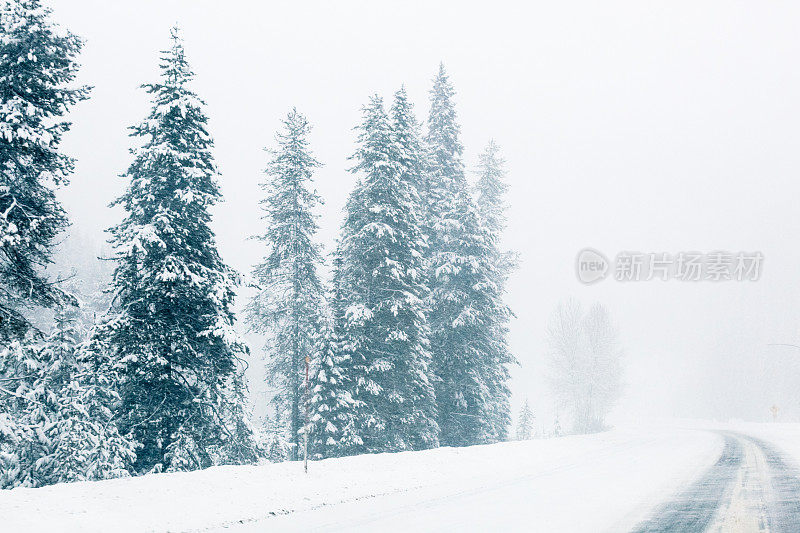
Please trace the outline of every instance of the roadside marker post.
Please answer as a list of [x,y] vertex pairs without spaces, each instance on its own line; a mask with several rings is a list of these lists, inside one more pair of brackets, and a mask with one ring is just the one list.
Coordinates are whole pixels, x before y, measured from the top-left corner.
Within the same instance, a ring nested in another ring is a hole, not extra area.
[[304,440],[304,472],[308,474],[308,442],[309,408],[308,404],[310,400],[309,395],[309,367],[310,359],[307,355],[305,358],[305,389],[306,395],[305,402],[305,417]]

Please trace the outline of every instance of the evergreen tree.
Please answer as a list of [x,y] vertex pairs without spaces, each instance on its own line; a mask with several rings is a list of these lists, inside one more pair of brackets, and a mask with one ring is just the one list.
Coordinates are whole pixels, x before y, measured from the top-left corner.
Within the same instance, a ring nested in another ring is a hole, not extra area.
[[14,420],[11,431],[0,437],[0,451],[4,441],[15,446],[0,457],[0,487],[24,486],[35,487],[61,482],[103,479],[127,475],[126,467],[134,458],[132,443],[120,436],[108,410],[104,407],[113,393],[110,383],[94,371],[81,344],[84,335],[80,331],[78,309],[61,307],[56,314],[53,330],[38,350],[31,347],[0,352],[0,376],[16,375],[18,379],[8,380],[15,390],[5,390],[13,402],[0,402]]
[[267,455],[268,460],[273,463],[286,461],[289,455],[289,447],[282,433],[276,431],[272,433],[268,444]]
[[221,261],[211,229],[209,208],[221,199],[203,101],[188,87],[193,75],[185,58],[183,45],[176,29],[171,30],[171,48],[161,53],[161,82],[143,86],[153,98],[153,108],[146,120],[132,128],[132,136],[142,140],[143,146],[132,151],[134,159],[126,174],[131,182],[126,192],[112,205],[121,205],[128,214],[123,222],[111,229],[116,265],[113,278],[114,305],[96,333],[98,344],[105,345],[108,359],[119,376],[120,401],[116,413],[120,428],[140,445],[134,467],[136,472],[203,468],[214,464],[244,461],[240,455],[228,455],[229,449],[254,449],[249,443],[234,446],[231,440],[252,440],[252,433],[238,434],[231,431],[233,417],[238,425],[245,413],[237,390],[242,390],[241,364],[246,348],[234,331],[232,308],[237,275]]
[[76,60],[82,44],[79,38],[55,26],[50,19],[50,10],[42,6],[39,0],[6,0],[0,3],[0,287],[0,344],[7,344],[13,339],[21,339],[32,324],[24,316],[24,310],[35,306],[52,307],[72,299],[44,276],[43,269],[50,262],[55,238],[68,224],[63,208],[55,195],[55,189],[66,184],[74,166],[73,160],[58,151],[61,141],[71,124],[61,119],[74,104],[88,97],[89,87],[70,87],[78,68]]
[[463,146],[460,140],[460,127],[457,120],[454,98],[455,91],[445,70],[444,65],[440,64],[438,73],[434,80],[430,94],[431,106],[427,122],[429,131],[425,137],[426,154],[425,161],[427,167],[421,193],[425,207],[426,223],[429,230],[431,253],[435,253],[439,248],[440,235],[437,227],[445,215],[453,191],[461,181],[465,183],[463,157]]
[[489,391],[489,402],[492,410],[493,440],[506,440],[511,417],[510,412],[509,366],[516,362],[508,347],[508,323],[512,313],[501,302],[506,290],[506,282],[509,274],[516,265],[516,257],[514,253],[501,251],[499,247],[499,239],[506,226],[506,205],[504,196],[508,187],[505,181],[504,161],[499,153],[500,148],[491,140],[479,160],[479,177],[477,185],[477,206],[483,228],[488,237],[485,260],[491,264],[492,290],[495,294],[494,308],[486,315],[487,323],[486,327],[492,331],[493,343],[488,346],[487,360],[489,367],[486,374]]
[[507,406],[507,378],[505,336],[497,338],[498,324],[503,324],[510,312],[501,301],[502,290],[498,283],[502,277],[493,255],[496,237],[483,223],[469,191],[463,168],[460,132],[453,101],[454,92],[442,65],[431,92],[431,109],[428,121],[429,179],[428,202],[432,219],[431,241],[433,249],[429,266],[432,290],[429,302],[431,328],[434,333],[431,340],[442,445],[461,446],[505,439],[510,419]]
[[222,422],[225,427],[223,434],[223,443],[214,450],[213,463],[218,464],[246,464],[255,462],[266,454],[266,450],[257,435],[258,431],[254,426],[248,413],[249,407],[247,399],[247,391],[244,365],[238,365],[235,373],[227,377],[222,388],[225,408],[222,412]]
[[[500,148],[492,139],[479,157],[477,191],[477,207],[485,228],[498,239],[506,228],[506,214],[507,205],[505,198],[509,187],[505,182],[506,172],[504,167],[505,161],[500,154]],[[502,251],[495,247],[496,261],[503,275],[503,289],[507,277],[516,266],[517,262],[516,253],[509,251]]]
[[41,407],[33,403],[39,374],[42,366],[37,355],[31,344],[18,341],[13,341],[0,349],[0,489],[13,488],[19,486],[39,486],[32,471],[36,460],[48,452],[48,442],[44,435],[36,431],[37,425],[30,424],[31,419],[37,417],[33,407]]
[[[421,291],[421,302],[415,302],[416,310],[422,320],[420,324],[425,341],[423,345],[427,349],[425,358],[428,380],[433,376],[430,370],[430,338],[431,334],[427,318],[426,298],[429,292],[426,257],[428,253],[426,226],[426,214],[427,208],[418,191],[427,186],[426,164],[425,153],[420,137],[419,126],[404,86],[395,93],[391,113],[393,159],[396,165],[399,178],[408,191],[410,208],[416,215],[412,225],[416,226],[419,239],[425,243],[420,250],[414,250],[412,254],[414,258],[413,267],[409,272]],[[407,403],[407,409],[411,409],[409,422],[422,428],[427,428],[429,418],[436,419],[429,405],[427,396],[421,396],[418,403]],[[423,438],[411,444],[415,449],[431,447],[429,436],[423,432]],[[438,426],[436,442],[438,446]]]
[[52,452],[47,463],[40,461],[38,467],[48,466],[51,483],[105,479],[128,476],[127,469],[135,458],[135,444],[119,434],[112,412],[108,406],[119,400],[114,390],[115,382],[104,370],[94,365],[93,353],[84,344],[86,333],[79,330],[83,315],[73,308],[61,308],[56,316],[54,330],[44,348],[42,360],[46,366],[42,378],[55,394],[52,409],[55,413],[55,422],[46,432],[52,443]]
[[477,205],[484,224],[491,233],[498,235],[506,228],[506,220],[505,211],[506,207],[504,198],[509,186],[504,182],[506,173],[504,168],[505,161],[501,156],[499,147],[492,139],[479,157],[477,190],[478,194]]
[[321,347],[318,352],[319,356],[313,369],[312,380],[312,391],[309,400],[310,417],[308,430],[310,455],[317,459],[337,456],[356,443],[350,443],[343,439],[354,434],[352,411],[360,406],[353,400],[350,390],[351,383],[346,379],[345,371],[342,366],[344,357],[337,348],[339,344],[333,331],[326,321],[325,327],[320,337]]
[[372,452],[429,448],[437,445],[437,435],[435,399],[429,377],[429,332],[424,311],[423,258],[425,239],[420,227],[414,188],[401,162],[402,154],[380,97],[374,96],[364,109],[353,171],[360,178],[348,200],[341,244],[341,262],[335,281],[341,288],[347,306],[336,319],[340,355],[344,373],[352,385],[352,396],[356,404],[344,441],[348,443],[347,453]]
[[347,305],[345,288],[342,283],[343,271],[341,252],[341,245],[337,244],[333,257],[334,276],[332,293],[329,298],[331,315],[323,324],[324,328],[319,338],[320,346],[317,359],[312,370],[312,391],[309,400],[310,418],[308,427],[310,452],[314,458],[322,458],[340,456],[364,443],[354,430],[354,411],[363,407],[363,403],[354,401],[351,392],[353,385],[344,370],[350,357],[342,348],[341,338],[343,333]]
[[264,419],[264,431],[266,454],[267,459],[271,462],[281,462],[286,461],[289,457],[289,446],[286,437],[286,426],[281,419],[279,410],[272,419],[267,414]]
[[[463,327],[472,322],[469,315],[470,295],[462,290],[470,287],[455,276],[463,278],[469,266],[475,263],[476,250],[469,250],[471,242],[463,240],[475,236],[478,229],[476,215],[467,192],[467,185],[462,157],[463,151],[453,98],[455,92],[441,63],[431,93],[431,105],[428,121],[428,133],[425,139],[429,154],[428,159],[426,201],[429,217],[431,256],[428,264],[431,292],[429,303],[432,338],[432,349],[441,444],[455,446],[482,442],[486,434],[485,387],[481,374],[480,354],[466,346],[470,343],[469,332]],[[472,227],[466,229],[463,222],[473,222]]]
[[391,124],[394,137],[394,147],[397,153],[397,162],[401,175],[401,179],[414,189],[410,191],[412,201],[415,205],[419,224],[426,224],[427,209],[422,191],[427,191],[428,183],[426,171],[427,162],[425,149],[420,136],[420,127],[413,111],[413,106],[409,100],[404,86],[395,92],[391,113]]
[[[438,283],[437,276],[434,270],[434,257],[442,247],[441,222],[450,199],[453,181],[463,179],[464,172],[462,159],[463,147],[459,139],[460,131],[453,100],[455,92],[441,62],[430,93],[431,106],[427,120],[428,132],[424,139],[423,152],[423,172],[418,188],[422,206],[422,225],[429,244],[425,258],[425,278],[430,291],[426,304],[429,309],[437,304],[432,297]],[[433,353],[434,360],[438,357]]]
[[443,445],[462,446],[493,441],[492,417],[487,376],[487,347],[494,342],[486,328],[486,311],[493,303],[490,295],[484,292],[489,288],[488,266],[484,258],[486,254],[486,240],[470,197],[463,182],[451,200],[451,208],[437,224],[441,246],[432,259],[436,280],[433,291],[430,317],[432,330],[433,369],[436,376],[436,395],[439,412],[440,440]]
[[516,435],[517,440],[529,440],[533,438],[534,430],[533,431],[534,415],[530,407],[527,398],[520,412]]
[[272,158],[267,168],[268,181],[261,186],[269,194],[262,203],[268,230],[260,239],[267,244],[269,253],[253,272],[262,290],[250,302],[248,319],[253,329],[269,336],[267,344],[267,380],[278,391],[273,399],[276,409],[286,412],[292,446],[291,457],[296,460],[301,446],[300,433],[305,414],[304,395],[304,378],[306,359],[318,358],[315,352],[319,345],[319,332],[323,317],[324,292],[316,271],[322,262],[319,245],[313,241],[318,228],[313,210],[322,200],[310,187],[314,170],[321,165],[311,154],[308,141],[310,126],[305,117],[293,109],[283,122],[283,130],[277,134],[277,149],[272,151]]

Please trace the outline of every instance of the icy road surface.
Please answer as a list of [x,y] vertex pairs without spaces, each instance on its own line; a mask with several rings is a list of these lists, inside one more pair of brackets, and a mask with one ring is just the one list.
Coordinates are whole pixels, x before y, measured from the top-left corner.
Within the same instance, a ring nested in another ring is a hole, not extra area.
[[367,455],[309,463],[309,474],[304,476],[301,463],[222,467],[197,472],[154,475],[92,483],[76,483],[43,488],[0,491],[0,530],[18,532],[224,532],[239,533],[296,531],[484,531],[589,532],[800,531],[800,484],[796,467],[800,462],[800,425],[786,424],[687,427],[668,427],[622,430],[593,435],[404,453]]
[[800,532],[800,481],[797,470],[771,445],[743,434],[723,432],[725,446],[721,455],[702,477],[678,494],[654,513],[651,517],[636,528],[637,533],[697,531],[730,532]]

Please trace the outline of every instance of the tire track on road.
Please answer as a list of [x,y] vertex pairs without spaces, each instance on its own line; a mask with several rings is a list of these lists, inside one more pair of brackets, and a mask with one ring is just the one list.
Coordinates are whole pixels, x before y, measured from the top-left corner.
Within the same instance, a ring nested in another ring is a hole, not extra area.
[[717,462],[709,468],[701,478],[679,493],[677,497],[667,503],[657,510],[653,516],[634,529],[634,533],[700,532],[705,531],[712,523],[719,507],[725,496],[725,491],[732,483],[742,462],[743,448],[739,440],[729,435],[724,435],[725,442],[723,450]]
[[767,501],[769,516],[769,526],[771,532],[780,532],[795,533],[800,532],[800,472],[795,466],[785,459],[783,454],[770,444],[759,439],[743,435],[743,437],[751,441],[761,449],[765,456],[770,478],[770,490]]
[[724,439],[724,448],[717,462],[709,468],[703,476],[660,507],[647,519],[634,529],[633,533],[699,533],[703,532],[726,533],[800,533],[800,472],[772,445],[744,434],[731,432],[718,432]]

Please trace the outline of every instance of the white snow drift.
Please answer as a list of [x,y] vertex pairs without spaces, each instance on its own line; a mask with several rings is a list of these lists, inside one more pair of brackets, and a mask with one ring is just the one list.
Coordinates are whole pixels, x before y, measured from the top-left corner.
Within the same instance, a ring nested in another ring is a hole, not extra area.
[[682,484],[695,477],[718,456],[722,440],[715,434],[699,430],[660,429],[656,430],[619,430],[601,434],[427,451],[368,455],[312,462],[305,476],[300,463],[218,467],[196,472],[150,475],[137,478],[67,484],[35,489],[16,489],[0,493],[0,516],[5,531],[52,531],[109,532],[233,530],[250,531],[312,530],[316,528],[402,530],[423,527],[433,530],[455,527],[464,530],[532,528],[551,531],[596,531],[606,528],[623,529],[635,523]]

